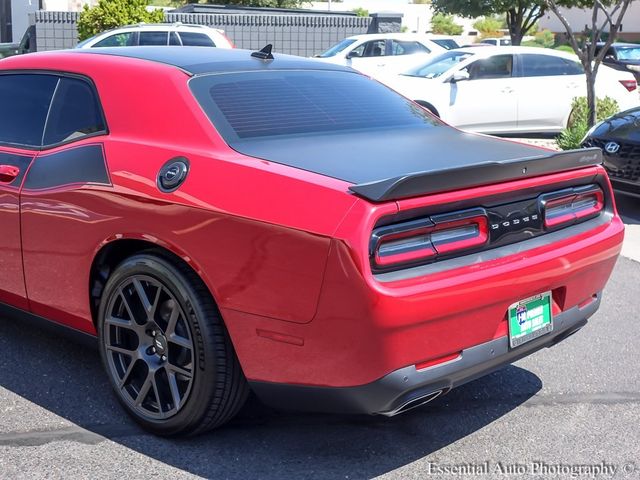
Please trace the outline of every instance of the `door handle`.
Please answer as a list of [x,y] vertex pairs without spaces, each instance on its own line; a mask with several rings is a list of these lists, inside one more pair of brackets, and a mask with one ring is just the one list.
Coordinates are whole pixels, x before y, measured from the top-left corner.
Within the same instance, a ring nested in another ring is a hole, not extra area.
[[507,87],[502,90],[502,93],[506,93],[507,94],[513,93],[514,90],[510,87]]
[[0,165],[0,183],[10,183],[16,179],[20,173],[20,169],[16,166],[10,165]]

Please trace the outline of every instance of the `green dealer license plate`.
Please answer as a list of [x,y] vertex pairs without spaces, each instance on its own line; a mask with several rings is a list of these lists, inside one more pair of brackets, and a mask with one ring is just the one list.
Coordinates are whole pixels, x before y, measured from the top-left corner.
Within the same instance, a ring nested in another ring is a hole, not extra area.
[[551,292],[547,292],[522,300],[510,306],[508,312],[510,345],[512,349],[550,332],[553,330],[553,325],[551,309]]

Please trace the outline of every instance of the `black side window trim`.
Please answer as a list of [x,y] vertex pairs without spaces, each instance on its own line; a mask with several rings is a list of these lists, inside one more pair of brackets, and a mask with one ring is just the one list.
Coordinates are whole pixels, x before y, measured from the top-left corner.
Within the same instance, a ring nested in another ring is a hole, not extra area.
[[[47,115],[47,121],[58,87],[60,78],[66,77],[84,81],[88,85],[98,102],[99,113],[105,128],[103,130],[84,135],[83,136],[54,144],[37,146],[20,144],[8,142],[0,142],[0,146],[32,151],[43,151],[78,142],[85,139],[109,134],[109,129],[99,93],[92,79],[84,75],[69,72],[48,70],[31,70],[26,69],[22,70],[12,70],[0,71],[0,75],[45,75],[58,77],[58,81],[49,105],[49,111]],[[43,138],[46,131],[46,121],[43,131]]]

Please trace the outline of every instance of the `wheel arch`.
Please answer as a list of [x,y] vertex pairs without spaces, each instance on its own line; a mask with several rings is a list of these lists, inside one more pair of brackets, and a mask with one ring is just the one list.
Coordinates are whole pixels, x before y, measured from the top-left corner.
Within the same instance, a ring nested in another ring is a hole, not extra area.
[[437,109],[430,103],[426,101],[420,100],[415,100],[415,104],[416,103],[430,111],[430,113],[431,113],[440,119],[440,115]]
[[89,273],[89,279],[88,292],[92,322],[96,327],[100,302],[104,288],[109,277],[115,268],[125,259],[142,252],[153,252],[167,259],[172,262],[186,266],[200,279],[216,304],[215,296],[209,284],[203,275],[202,271],[190,256],[168,244],[157,240],[153,241],[147,238],[142,238],[134,236],[126,237],[120,237],[108,239],[102,243],[94,254]]

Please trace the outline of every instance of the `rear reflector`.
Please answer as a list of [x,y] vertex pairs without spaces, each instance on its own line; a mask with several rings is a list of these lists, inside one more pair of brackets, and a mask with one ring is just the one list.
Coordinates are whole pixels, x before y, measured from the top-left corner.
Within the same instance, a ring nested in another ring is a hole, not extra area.
[[633,79],[629,79],[631,80],[619,80],[620,83],[630,92],[632,92],[637,89],[637,81]]
[[597,186],[592,185],[585,187],[580,187],[561,191],[541,196],[541,203],[545,227],[551,229],[562,226],[567,226],[581,220],[589,218],[598,214],[604,209],[604,196],[602,190]]

